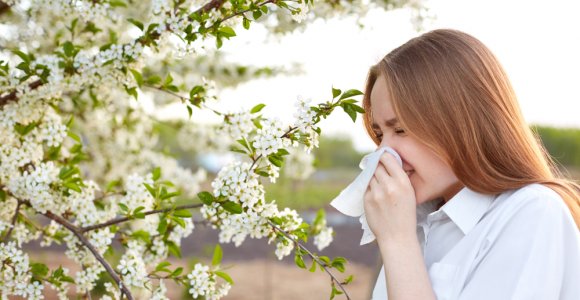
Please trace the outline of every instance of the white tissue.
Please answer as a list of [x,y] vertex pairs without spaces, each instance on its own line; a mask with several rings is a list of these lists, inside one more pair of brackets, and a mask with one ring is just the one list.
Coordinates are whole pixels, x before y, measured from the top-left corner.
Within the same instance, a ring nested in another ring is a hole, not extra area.
[[393,155],[397,160],[400,166],[402,166],[402,160],[396,151],[389,147],[382,147],[363,157],[359,165],[359,167],[363,170],[350,185],[345,188],[330,204],[343,214],[354,217],[360,217],[359,220],[361,222],[363,233],[360,245],[364,245],[373,241],[375,237],[367,223],[364,210],[364,194],[377,167],[381,156],[385,151]]

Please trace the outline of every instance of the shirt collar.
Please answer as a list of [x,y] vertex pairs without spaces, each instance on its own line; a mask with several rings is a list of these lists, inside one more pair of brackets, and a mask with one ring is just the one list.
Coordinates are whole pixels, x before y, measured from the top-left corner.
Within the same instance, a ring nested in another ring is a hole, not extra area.
[[483,194],[474,191],[466,187],[465,187],[453,197],[438,210],[443,212],[461,229],[464,234],[470,232],[488,210],[490,206],[495,198],[495,195]]

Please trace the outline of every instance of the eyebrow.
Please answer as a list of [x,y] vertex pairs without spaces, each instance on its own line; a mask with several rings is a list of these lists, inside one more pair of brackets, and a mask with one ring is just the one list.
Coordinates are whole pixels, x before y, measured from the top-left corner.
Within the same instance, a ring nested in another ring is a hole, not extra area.
[[[390,119],[386,121],[385,122],[384,124],[388,127],[392,127],[396,124],[398,123],[398,119],[396,117],[391,119]],[[372,126],[374,128],[378,128],[379,126],[375,123],[373,121]]]

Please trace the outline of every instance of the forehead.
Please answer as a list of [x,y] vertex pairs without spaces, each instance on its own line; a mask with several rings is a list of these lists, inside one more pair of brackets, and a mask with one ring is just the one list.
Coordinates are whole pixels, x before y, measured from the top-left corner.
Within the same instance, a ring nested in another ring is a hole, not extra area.
[[370,98],[371,106],[371,111],[373,123],[379,124],[396,117],[393,109],[391,100],[389,96],[388,89],[384,77],[379,76],[376,80],[372,89]]

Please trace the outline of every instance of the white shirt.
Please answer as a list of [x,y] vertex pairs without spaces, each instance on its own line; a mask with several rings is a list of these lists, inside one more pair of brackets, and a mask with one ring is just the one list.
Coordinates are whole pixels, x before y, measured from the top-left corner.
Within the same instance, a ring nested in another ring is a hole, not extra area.
[[[439,300],[458,299],[517,299],[541,299],[580,300],[580,233],[567,206],[559,195],[549,188],[539,184],[532,184],[516,190],[505,192],[496,196],[480,194],[465,187],[436,212],[437,202],[431,201],[417,206],[418,237],[434,292]],[[387,299],[387,293],[385,275],[382,267],[372,294],[372,300]]]

